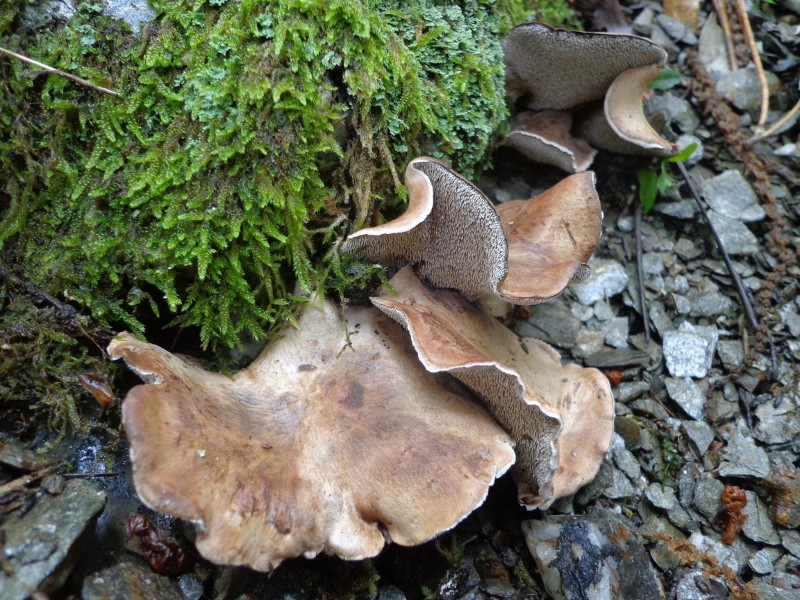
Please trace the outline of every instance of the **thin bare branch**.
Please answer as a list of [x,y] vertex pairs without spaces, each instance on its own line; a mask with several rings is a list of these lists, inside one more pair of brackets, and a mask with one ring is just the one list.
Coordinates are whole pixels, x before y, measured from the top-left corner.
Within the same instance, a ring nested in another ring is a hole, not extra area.
[[747,141],[751,144],[771,136],[787,123],[796,115],[800,112],[800,99],[786,114],[785,114],[767,129],[750,137]]
[[759,81],[761,96],[761,104],[758,122],[756,129],[756,133],[760,133],[765,124],[769,107],[769,92],[766,77],[747,12],[745,0],[733,0],[737,15],[739,21],[754,64]]
[[0,53],[7,55],[37,67],[47,72],[59,75],[74,81],[89,88],[114,96],[120,96],[117,92],[107,88],[93,84],[85,79],[50,66],[2,47],[0,47]]
[[726,0],[712,0],[717,14],[718,20],[723,32],[731,72],[737,70],[738,66],[737,62],[732,30],[729,14],[727,9]]

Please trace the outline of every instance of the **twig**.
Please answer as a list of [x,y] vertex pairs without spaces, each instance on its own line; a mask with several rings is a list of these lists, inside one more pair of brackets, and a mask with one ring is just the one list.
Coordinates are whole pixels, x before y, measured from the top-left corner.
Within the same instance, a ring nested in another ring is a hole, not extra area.
[[760,55],[758,51],[748,15],[745,0],[733,0],[734,6],[736,10],[738,19],[741,25],[745,40],[749,48],[759,81],[761,94],[761,107],[756,132],[759,133],[763,128],[766,122],[769,105],[769,90]]
[[726,50],[729,60],[731,71],[736,71],[738,67],[736,59],[736,53],[733,39],[733,35],[729,16],[725,0],[712,0],[718,17],[718,20],[723,32],[725,40]]
[[55,464],[17,478],[0,485],[0,497],[9,493],[23,488],[34,481],[41,479],[64,467],[60,464]]
[[118,93],[110,89],[96,85],[84,79],[56,68],[52,67],[40,62],[2,47],[0,47],[0,53],[7,55],[42,69],[47,72],[59,75],[95,90],[114,96],[119,96]]
[[635,218],[635,234],[636,256],[637,275],[638,281],[639,299],[644,330],[645,340],[649,343],[651,339],[650,328],[649,315],[646,304],[644,280],[643,257],[641,229],[642,217],[642,207],[641,203],[636,203]]
[[738,273],[734,267],[726,250],[718,234],[709,218],[700,193],[694,181],[683,163],[678,162],[677,165],[688,186],[691,191],[696,203],[713,235],[716,245],[729,272],[749,323],[754,330],[759,328],[758,321],[751,301],[748,293]]
[[767,129],[750,137],[747,141],[750,144],[754,143],[770,136],[777,132],[780,128],[791,120],[800,110],[800,100],[790,109],[790,110]]
[[62,473],[60,477],[69,478],[81,478],[104,477],[113,477],[120,476],[122,472],[91,472],[89,473]]

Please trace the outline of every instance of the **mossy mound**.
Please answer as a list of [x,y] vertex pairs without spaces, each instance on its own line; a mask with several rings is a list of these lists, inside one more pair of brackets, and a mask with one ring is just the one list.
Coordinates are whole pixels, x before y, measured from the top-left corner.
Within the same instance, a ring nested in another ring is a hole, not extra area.
[[125,24],[103,15],[101,2],[82,2],[70,20],[33,27],[24,17],[24,0],[0,0],[0,45],[119,92],[119,97],[105,95],[58,76],[38,73],[22,62],[0,58],[0,207],[0,243],[6,264],[17,274],[87,310],[98,322],[145,333],[145,323],[198,327],[203,345],[235,346],[243,334],[263,339],[273,325],[287,320],[309,290],[352,284],[363,272],[343,265],[335,255],[335,242],[350,228],[391,215],[404,195],[397,171],[418,153],[444,157],[468,177],[483,165],[506,116],[499,30],[524,14],[526,2],[394,0],[195,0],[150,0],[158,16],[135,37]]

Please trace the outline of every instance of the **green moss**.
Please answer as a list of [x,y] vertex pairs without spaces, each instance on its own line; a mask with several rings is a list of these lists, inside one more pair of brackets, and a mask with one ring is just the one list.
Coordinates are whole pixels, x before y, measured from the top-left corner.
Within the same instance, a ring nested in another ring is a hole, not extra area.
[[198,326],[203,344],[233,346],[243,333],[259,338],[290,317],[308,291],[347,277],[332,248],[346,229],[393,213],[403,196],[398,169],[417,153],[445,157],[469,177],[484,166],[490,147],[505,118],[499,28],[505,8],[480,0],[452,3],[417,0],[281,0],[277,2],[152,0],[159,17],[136,39],[122,23],[101,15],[99,3],[82,2],[70,23],[33,29],[23,26],[22,0],[0,0],[0,35],[5,46],[119,92],[119,98],[103,95],[55,75],[32,75],[28,65],[0,57],[0,198],[7,207],[0,222],[0,239],[5,259],[17,273],[84,308],[101,322],[147,334],[145,326]]

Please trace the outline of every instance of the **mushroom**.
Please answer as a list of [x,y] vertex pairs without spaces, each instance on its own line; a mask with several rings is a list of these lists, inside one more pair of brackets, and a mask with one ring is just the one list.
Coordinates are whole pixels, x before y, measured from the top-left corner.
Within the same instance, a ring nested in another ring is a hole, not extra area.
[[[630,154],[670,155],[676,151],[676,146],[662,137],[650,126],[644,115],[642,97],[648,85],[666,62],[667,54],[660,46],[645,38],[627,34],[556,30],[539,23],[530,23],[513,28],[503,40],[508,97],[517,107],[527,111],[548,111],[538,120],[554,122],[553,111],[577,111],[583,115],[582,122],[575,126],[578,136],[603,149]],[[576,140],[565,126],[566,118],[560,118],[558,128],[528,125],[534,118],[526,114],[505,140],[505,144],[516,148],[532,160],[554,165],[571,172],[588,169],[594,157],[584,146],[580,157],[570,158],[568,150],[563,148],[567,139]]]
[[108,346],[111,358],[122,358],[149,383],[132,388],[123,404],[123,422],[129,439],[135,487],[142,501],[151,508],[194,522],[198,529],[197,548],[204,557],[218,564],[246,565],[260,571],[270,570],[287,558],[326,551],[351,560],[376,555],[388,539],[403,545],[418,544],[455,525],[483,501],[490,485],[514,463],[513,442],[481,409],[441,384],[441,377],[428,373],[419,363],[402,328],[371,307],[351,308],[346,312],[353,345],[346,347],[346,328],[332,302],[318,302],[301,315],[297,329],[286,328],[249,367],[231,376],[208,372],[192,362],[123,333]]
[[376,227],[363,229],[351,235],[342,246],[342,250],[359,258],[392,266],[411,264],[422,278],[435,287],[459,289],[469,300],[493,293],[514,304],[533,304],[558,295],[570,282],[583,280],[589,272],[586,262],[599,242],[601,219],[600,202],[594,187],[594,175],[588,172],[570,176],[536,198],[506,202],[495,208],[486,196],[471,183],[435,159],[422,157],[414,160],[407,167],[405,177],[410,199],[407,211],[397,219]]
[[558,498],[571,494],[594,477],[610,445],[614,418],[614,401],[608,380],[598,370],[571,364],[562,366],[557,352],[547,344],[531,338],[521,340],[496,320],[467,301],[459,294],[446,290],[430,290],[423,285],[410,268],[405,267],[389,281],[394,293],[388,290],[371,299],[373,304],[407,328],[422,363],[431,373],[448,372],[478,393],[491,413],[516,442],[517,462],[511,472],[517,483],[520,502],[529,508],[547,508]]
[[571,173],[586,171],[591,164],[597,152],[587,141],[572,136],[570,132],[572,125],[572,117],[566,112],[548,110],[539,112],[523,111],[517,115],[513,129],[505,139],[504,144],[516,150],[534,162],[552,165]]

